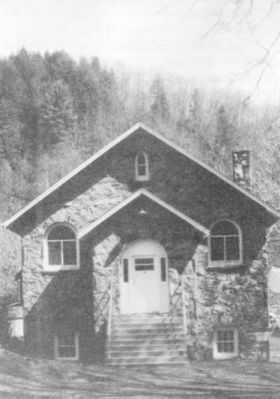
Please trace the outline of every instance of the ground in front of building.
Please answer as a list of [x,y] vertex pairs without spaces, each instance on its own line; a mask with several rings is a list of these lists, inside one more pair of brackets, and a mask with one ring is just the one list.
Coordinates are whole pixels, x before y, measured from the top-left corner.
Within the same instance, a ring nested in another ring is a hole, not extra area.
[[36,399],[47,398],[72,399],[105,398],[109,399],[122,398],[154,399],[175,398],[202,398],[275,399],[280,399],[280,364],[264,362],[260,363],[240,360],[214,361],[197,361],[189,362],[183,365],[148,365],[144,366],[116,367],[100,365],[90,365],[86,366],[76,362],[37,361],[24,358],[16,354],[1,350],[0,355],[0,399]]

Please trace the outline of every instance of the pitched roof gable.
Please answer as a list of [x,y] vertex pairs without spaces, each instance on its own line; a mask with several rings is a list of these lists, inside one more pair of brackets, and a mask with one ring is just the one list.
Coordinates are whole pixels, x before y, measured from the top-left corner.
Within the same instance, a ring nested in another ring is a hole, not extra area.
[[137,123],[121,135],[104,147],[91,157],[85,161],[72,171],[58,181],[47,190],[37,197],[1,225],[7,228],[25,213],[36,205],[68,181],[111,149],[131,135],[135,133],[140,129],[151,135],[181,154],[185,156],[225,182],[244,195],[268,211],[272,215],[277,218],[280,218],[280,213],[275,210],[275,209],[246,190],[207,164],[203,161],[191,154],[169,139],[156,132],[152,129],[141,123]]
[[98,226],[105,221],[118,212],[123,209],[138,198],[142,196],[146,197],[166,210],[192,226],[197,230],[201,232],[205,235],[209,235],[209,230],[205,227],[164,201],[159,198],[147,190],[143,188],[138,190],[96,220],[86,227],[78,232],[78,240],[83,238]]

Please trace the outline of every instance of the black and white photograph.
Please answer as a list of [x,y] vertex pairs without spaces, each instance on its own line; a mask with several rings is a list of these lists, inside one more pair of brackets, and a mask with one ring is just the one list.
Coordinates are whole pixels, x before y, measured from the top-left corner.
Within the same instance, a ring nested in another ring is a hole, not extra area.
[[0,399],[280,399],[280,0],[0,0]]

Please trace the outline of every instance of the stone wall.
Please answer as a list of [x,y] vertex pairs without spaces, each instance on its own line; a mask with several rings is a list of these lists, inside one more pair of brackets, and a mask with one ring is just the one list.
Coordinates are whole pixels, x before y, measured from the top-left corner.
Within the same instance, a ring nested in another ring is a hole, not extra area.
[[[71,201],[67,202],[64,206],[39,224],[28,234],[23,237],[24,261],[22,271],[23,297],[25,320],[25,339],[28,352],[34,356],[53,358],[54,354],[54,335],[62,330],[73,327],[79,333],[82,343],[81,356],[86,362],[92,353],[94,334],[93,319],[94,315],[93,306],[95,299],[94,295],[100,295],[93,288],[94,284],[92,272],[93,261],[92,248],[81,242],[80,247],[80,269],[75,271],[45,272],[43,263],[44,257],[44,249],[43,242],[50,226],[56,223],[62,222],[70,224],[76,231],[83,228],[124,199],[130,194],[126,186],[117,182],[112,177],[106,176],[95,185]],[[99,359],[99,351],[94,358]]]
[[[264,262],[260,254],[265,241],[265,230],[274,220],[263,209],[228,185],[190,160],[164,145],[151,136],[144,135],[131,137],[90,166],[21,218],[14,227],[23,237],[24,260],[23,267],[23,296],[25,316],[25,337],[27,347],[32,354],[44,357],[53,357],[53,338],[56,331],[69,328],[78,329],[82,340],[81,356],[85,360],[103,361],[105,348],[110,282],[114,283],[114,313],[119,311],[119,297],[118,284],[121,253],[125,244],[139,238],[151,238],[162,244],[168,253],[171,309],[174,314],[181,312],[182,300],[182,285],[185,290],[188,330],[187,343],[191,357],[204,358],[211,356],[214,326],[233,325],[239,328],[241,357],[262,356],[263,351],[254,338],[254,333],[267,330],[266,283]],[[189,225],[165,211],[159,206],[142,199],[121,211],[90,234],[81,243],[81,266],[79,271],[63,271],[55,273],[45,273],[43,267],[43,241],[50,226],[58,222],[70,223],[77,231],[85,227],[126,198],[134,191],[143,186],[173,206],[207,227],[219,218],[230,218],[240,225],[243,235],[244,264],[238,269],[213,271],[207,269],[207,241]],[[145,150],[149,154],[151,179],[147,182],[134,182],[134,159],[139,150]],[[144,205],[147,216],[141,216],[139,212]]]
[[189,354],[195,358],[211,358],[213,349],[213,335],[216,328],[226,326],[238,328],[240,357],[260,359],[267,358],[268,354],[261,349],[257,352],[255,333],[259,331],[267,331],[268,323],[266,289],[265,264],[262,258],[255,260],[249,268],[242,271],[213,271],[206,269],[205,256],[208,248],[201,246],[198,247],[193,259],[185,269],[183,275],[185,288],[190,305],[187,309]]
[[[95,298],[103,297],[109,280],[114,284],[114,297],[113,311],[115,315],[119,313],[119,294],[118,289],[120,277],[121,254],[123,249],[130,239],[151,238],[161,243],[167,251],[169,262],[169,278],[170,314],[182,315],[182,286],[185,290],[187,329],[186,343],[190,358],[199,359],[208,359],[213,357],[213,335],[216,328],[226,326],[238,328],[240,357],[258,360],[264,360],[268,358],[268,342],[257,342],[256,333],[267,331],[268,323],[266,280],[264,259],[260,257],[253,261],[248,268],[244,266],[238,269],[220,270],[211,270],[207,269],[208,255],[207,241],[201,237],[195,236],[189,232],[180,236],[172,234],[170,227],[175,225],[168,219],[169,234],[166,234],[165,216],[160,217],[161,225],[153,223],[152,219],[149,224],[136,214],[129,221],[129,210],[127,216],[126,220],[120,215],[92,233],[87,239],[93,244],[94,260],[93,272],[95,284]],[[100,325],[107,326],[108,308],[102,313],[102,323],[96,325],[96,332],[100,332]],[[106,296],[109,300],[109,291]],[[107,339],[104,335],[103,342]],[[107,235],[109,230],[111,234]]]
[[267,240],[265,249],[266,251],[267,264],[268,294],[269,325],[270,356],[270,360],[279,362],[280,360],[280,287],[280,226],[279,221],[268,230]]
[[53,281],[54,273],[45,273],[43,266],[43,242],[50,226],[60,222],[69,223],[76,231],[85,227],[131,194],[125,185],[119,183],[107,175],[94,186],[71,201],[67,202],[64,206],[34,228],[31,233],[24,236],[23,241],[24,254],[23,275],[23,291],[25,312],[28,313],[37,301],[46,288]]

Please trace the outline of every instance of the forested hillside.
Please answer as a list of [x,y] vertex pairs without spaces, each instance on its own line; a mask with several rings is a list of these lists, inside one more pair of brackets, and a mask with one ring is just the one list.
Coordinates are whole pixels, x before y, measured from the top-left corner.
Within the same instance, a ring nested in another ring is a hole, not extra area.
[[253,106],[240,95],[220,91],[210,92],[201,87],[195,87],[192,83],[179,78],[128,72],[121,68],[110,69],[100,64],[98,57],[90,60],[82,59],[77,62],[64,52],[43,55],[30,53],[23,49],[16,55],[0,60],[0,214],[2,221],[8,217],[105,144],[137,122],[142,121],[178,143],[225,174],[231,177],[231,150],[236,149],[248,149],[252,151],[253,191],[261,197],[276,206],[280,206],[280,165],[279,158],[280,142],[278,128],[278,109],[272,106],[260,107]]

